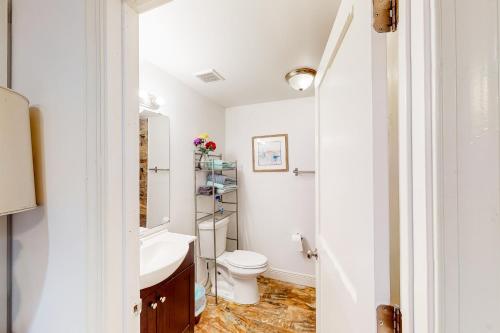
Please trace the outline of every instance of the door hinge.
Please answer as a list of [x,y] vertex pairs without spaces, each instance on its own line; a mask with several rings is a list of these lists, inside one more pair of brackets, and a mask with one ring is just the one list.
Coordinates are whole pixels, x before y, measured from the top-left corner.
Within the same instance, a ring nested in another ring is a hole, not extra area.
[[377,308],[377,333],[402,333],[402,316],[400,308],[398,306],[386,305],[379,305]]
[[381,33],[393,32],[397,30],[398,22],[398,0],[373,0],[373,27],[376,32]]

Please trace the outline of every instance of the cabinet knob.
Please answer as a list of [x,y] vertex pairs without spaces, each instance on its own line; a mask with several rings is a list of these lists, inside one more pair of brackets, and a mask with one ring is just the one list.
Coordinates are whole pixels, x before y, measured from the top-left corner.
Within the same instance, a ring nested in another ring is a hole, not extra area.
[[159,305],[155,302],[153,303],[151,303],[150,306],[154,311],[157,307]]
[[165,303],[166,299],[166,297],[164,296],[160,297],[159,299],[161,303]]

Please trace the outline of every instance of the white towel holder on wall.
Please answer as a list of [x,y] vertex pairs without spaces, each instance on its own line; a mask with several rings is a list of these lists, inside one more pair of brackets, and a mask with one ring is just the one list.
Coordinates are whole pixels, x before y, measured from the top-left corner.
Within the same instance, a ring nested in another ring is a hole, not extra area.
[[315,171],[299,171],[298,167],[297,169],[296,167],[293,171],[293,172],[295,176],[299,176],[301,174],[315,174]]

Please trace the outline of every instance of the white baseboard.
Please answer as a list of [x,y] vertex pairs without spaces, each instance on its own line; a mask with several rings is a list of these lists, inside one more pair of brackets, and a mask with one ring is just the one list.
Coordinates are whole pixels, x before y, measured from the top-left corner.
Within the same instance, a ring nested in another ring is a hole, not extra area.
[[275,268],[270,268],[262,275],[265,277],[274,279],[295,284],[304,286],[315,287],[315,276],[313,275],[298,273]]

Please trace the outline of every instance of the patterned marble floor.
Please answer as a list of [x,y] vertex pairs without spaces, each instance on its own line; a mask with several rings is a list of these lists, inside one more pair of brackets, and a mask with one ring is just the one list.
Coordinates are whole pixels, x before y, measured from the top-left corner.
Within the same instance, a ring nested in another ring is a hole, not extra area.
[[198,325],[194,328],[196,333],[278,333],[315,332],[316,327],[315,318],[315,289],[291,284],[271,279],[259,277],[259,286],[261,301],[256,305],[238,305],[219,298],[219,305],[215,305],[213,297],[209,297],[207,306]]

